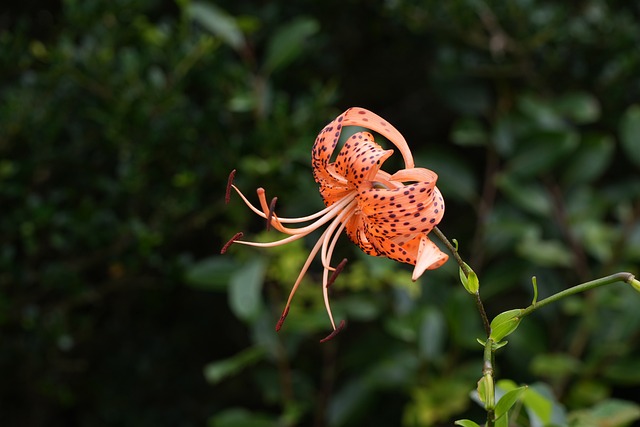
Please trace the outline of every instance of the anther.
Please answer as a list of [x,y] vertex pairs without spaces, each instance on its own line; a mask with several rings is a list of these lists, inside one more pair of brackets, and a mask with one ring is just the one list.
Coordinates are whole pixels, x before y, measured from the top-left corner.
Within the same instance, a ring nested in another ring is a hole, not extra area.
[[223,246],[220,253],[223,254],[224,254],[233,243],[239,239],[243,237],[243,232],[238,232]]
[[236,172],[235,168],[229,175],[226,189],[225,200],[225,204],[228,204],[230,200],[231,190],[233,182]]
[[269,231],[271,227],[271,221],[274,214],[274,211],[277,200],[277,197],[274,197],[271,201],[269,207],[268,214],[266,218],[266,230]]
[[280,318],[277,323],[275,329],[277,333],[281,328],[288,314],[289,310],[289,306],[287,306],[284,310]]
[[347,258],[344,258],[336,267],[332,274],[328,280],[325,288],[329,288],[335,281],[337,277],[341,272],[344,268],[347,262]]
[[345,325],[345,321],[343,319],[335,330],[334,330],[327,336],[321,340],[320,339],[320,343],[323,343],[328,341],[334,338],[338,333],[344,329]]

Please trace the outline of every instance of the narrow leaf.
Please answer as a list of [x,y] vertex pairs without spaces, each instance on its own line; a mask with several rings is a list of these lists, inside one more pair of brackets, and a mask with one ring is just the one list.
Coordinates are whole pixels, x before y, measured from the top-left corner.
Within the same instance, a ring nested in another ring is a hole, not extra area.
[[609,168],[615,152],[615,144],[613,138],[607,135],[597,134],[589,134],[584,137],[576,150],[567,160],[563,168],[562,180],[569,185],[574,185],[587,183],[596,179]]
[[234,274],[229,283],[229,305],[234,314],[240,319],[245,321],[249,321],[253,319],[258,315],[262,305],[261,293],[266,265],[262,258],[256,258]]
[[235,18],[231,16],[221,9],[212,4],[195,1],[188,5],[187,10],[187,15],[194,21],[198,23],[215,35],[219,37],[237,51],[241,50],[245,43],[243,35],[236,22]]
[[634,163],[636,166],[640,166],[640,105],[632,105],[624,114],[620,123],[620,137],[622,146],[630,161]]
[[230,279],[237,269],[237,263],[232,257],[214,256],[202,260],[188,267],[185,274],[185,280],[187,284],[197,289],[210,290],[225,290]]
[[509,410],[520,398],[527,388],[527,386],[522,386],[508,392],[503,395],[496,405],[495,410],[495,415],[496,419],[497,419],[507,414]]
[[452,131],[451,138],[456,145],[467,146],[480,146],[485,145],[488,139],[486,132],[479,120],[470,118],[464,118],[459,120],[455,123]]
[[551,421],[551,417],[553,409],[553,403],[533,388],[529,388],[523,396],[523,402],[527,410],[532,412],[544,425],[548,425]]
[[319,25],[317,21],[309,18],[299,18],[291,22],[278,29],[268,45],[264,67],[265,73],[271,73],[288,65],[298,57],[304,50],[304,45],[308,38],[319,30]]
[[232,357],[207,364],[204,369],[204,376],[209,383],[216,384],[226,378],[234,375],[240,372],[247,367],[261,360],[265,354],[264,350],[259,347],[252,347],[238,353]]

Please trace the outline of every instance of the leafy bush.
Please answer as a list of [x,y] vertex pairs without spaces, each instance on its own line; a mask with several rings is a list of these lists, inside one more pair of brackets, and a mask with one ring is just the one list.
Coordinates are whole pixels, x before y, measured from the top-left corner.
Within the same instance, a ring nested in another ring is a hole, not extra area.
[[[322,206],[309,166],[310,148],[318,131],[347,106],[362,105],[390,120],[406,137],[419,165],[436,171],[448,208],[440,229],[460,243],[460,253],[478,275],[489,316],[528,305],[532,299],[531,276],[536,276],[540,299],[578,283],[621,271],[637,273],[640,259],[640,123],[637,7],[628,2],[456,1],[429,4],[400,0],[378,4],[358,2],[267,2],[118,0],[109,2],[63,1],[58,5],[13,4],[0,17],[0,313],[3,420],[9,425],[213,425],[447,425],[460,418],[483,419],[483,410],[468,398],[481,374],[483,329],[472,299],[458,283],[457,265],[451,261],[412,284],[406,267],[384,259],[369,257],[345,243],[338,250],[351,261],[332,289],[334,312],[348,321],[348,329],[326,345],[316,343],[327,331],[316,265],[302,285],[284,329],[278,334],[272,329],[309,247],[309,241],[267,251],[235,247],[222,257],[218,249],[238,230],[260,239],[264,224],[236,198],[224,205],[226,177],[235,167],[237,185],[248,194],[260,185],[278,199],[278,211],[287,216],[307,214]],[[555,423],[573,425],[618,414],[614,425],[625,425],[640,417],[634,401],[640,384],[638,295],[629,286],[615,285],[563,300],[526,318],[496,357],[501,394],[528,382],[523,409],[515,422],[535,424],[535,410],[551,402]]]

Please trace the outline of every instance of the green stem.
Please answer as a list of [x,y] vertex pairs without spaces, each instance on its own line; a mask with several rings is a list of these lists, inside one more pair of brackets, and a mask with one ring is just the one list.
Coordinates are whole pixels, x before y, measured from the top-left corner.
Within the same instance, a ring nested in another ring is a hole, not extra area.
[[490,338],[488,338],[485,343],[483,358],[483,367],[482,372],[486,387],[485,406],[487,413],[487,420],[486,427],[494,427],[495,409],[495,383],[493,375],[494,371],[493,365],[494,345],[494,341]]
[[[439,229],[438,227],[434,227],[433,232],[448,249],[464,273],[467,278],[472,271],[468,265],[461,258],[457,250],[444,234]],[[489,337],[491,333],[490,322],[488,318],[478,291],[475,294],[476,300],[475,300],[477,308],[480,314],[487,337]]]
[[612,275],[597,279],[577,285],[557,293],[538,302],[532,304],[520,312],[518,317],[522,318],[530,314],[536,310],[549,304],[557,301],[565,297],[590,290],[602,286],[618,282],[625,282],[631,284],[636,280],[633,274],[626,272],[620,272]]
[[434,227],[432,231],[442,242],[448,249],[452,254],[454,258],[459,265],[462,270],[465,274],[466,277],[471,273],[471,269],[469,267],[461,258],[457,250],[451,243],[448,239],[441,231],[438,227]]
[[491,329],[490,322],[487,315],[480,297],[479,291],[475,293],[476,301],[476,305],[481,317],[483,324],[484,329],[487,336],[488,338],[491,334]]

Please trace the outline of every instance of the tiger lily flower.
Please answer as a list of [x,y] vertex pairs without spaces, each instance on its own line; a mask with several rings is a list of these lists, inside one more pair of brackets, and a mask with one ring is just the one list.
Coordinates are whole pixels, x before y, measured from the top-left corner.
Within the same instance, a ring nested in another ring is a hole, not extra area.
[[[445,208],[441,193],[436,186],[437,176],[432,170],[415,167],[413,157],[403,136],[390,124],[374,113],[365,109],[354,107],[345,111],[326,126],[318,135],[312,149],[313,174],[326,207],[317,213],[299,218],[285,218],[277,216],[274,212],[276,197],[268,204],[264,188],[257,189],[260,207],[254,206],[232,182],[234,171],[230,177],[227,193],[233,188],[253,212],[267,220],[267,225],[289,236],[273,242],[261,243],[239,240],[243,236],[240,232],[223,247],[222,253],[233,243],[262,247],[273,247],[299,239],[328,224],[312,249],[293,286],[281,317],[276,326],[276,330],[280,329],[288,313],[292,299],[311,263],[319,251],[323,269],[322,288],[325,306],[334,331],[323,341],[331,338],[345,326],[343,320],[337,328],[329,304],[328,289],[344,266],[346,259],[332,268],[332,255],[339,237],[343,232],[368,255],[385,257],[415,266],[411,278],[416,281],[426,269],[436,269],[445,263],[448,258],[428,237],[428,233],[441,221]],[[393,149],[385,150],[374,141],[374,136],[368,132],[358,132],[348,138],[333,161],[331,160],[344,126],[360,126],[374,131],[384,136],[398,149],[404,160],[405,168],[392,174],[381,170],[382,163],[393,154]],[[285,224],[310,223],[298,228],[289,228]]]

